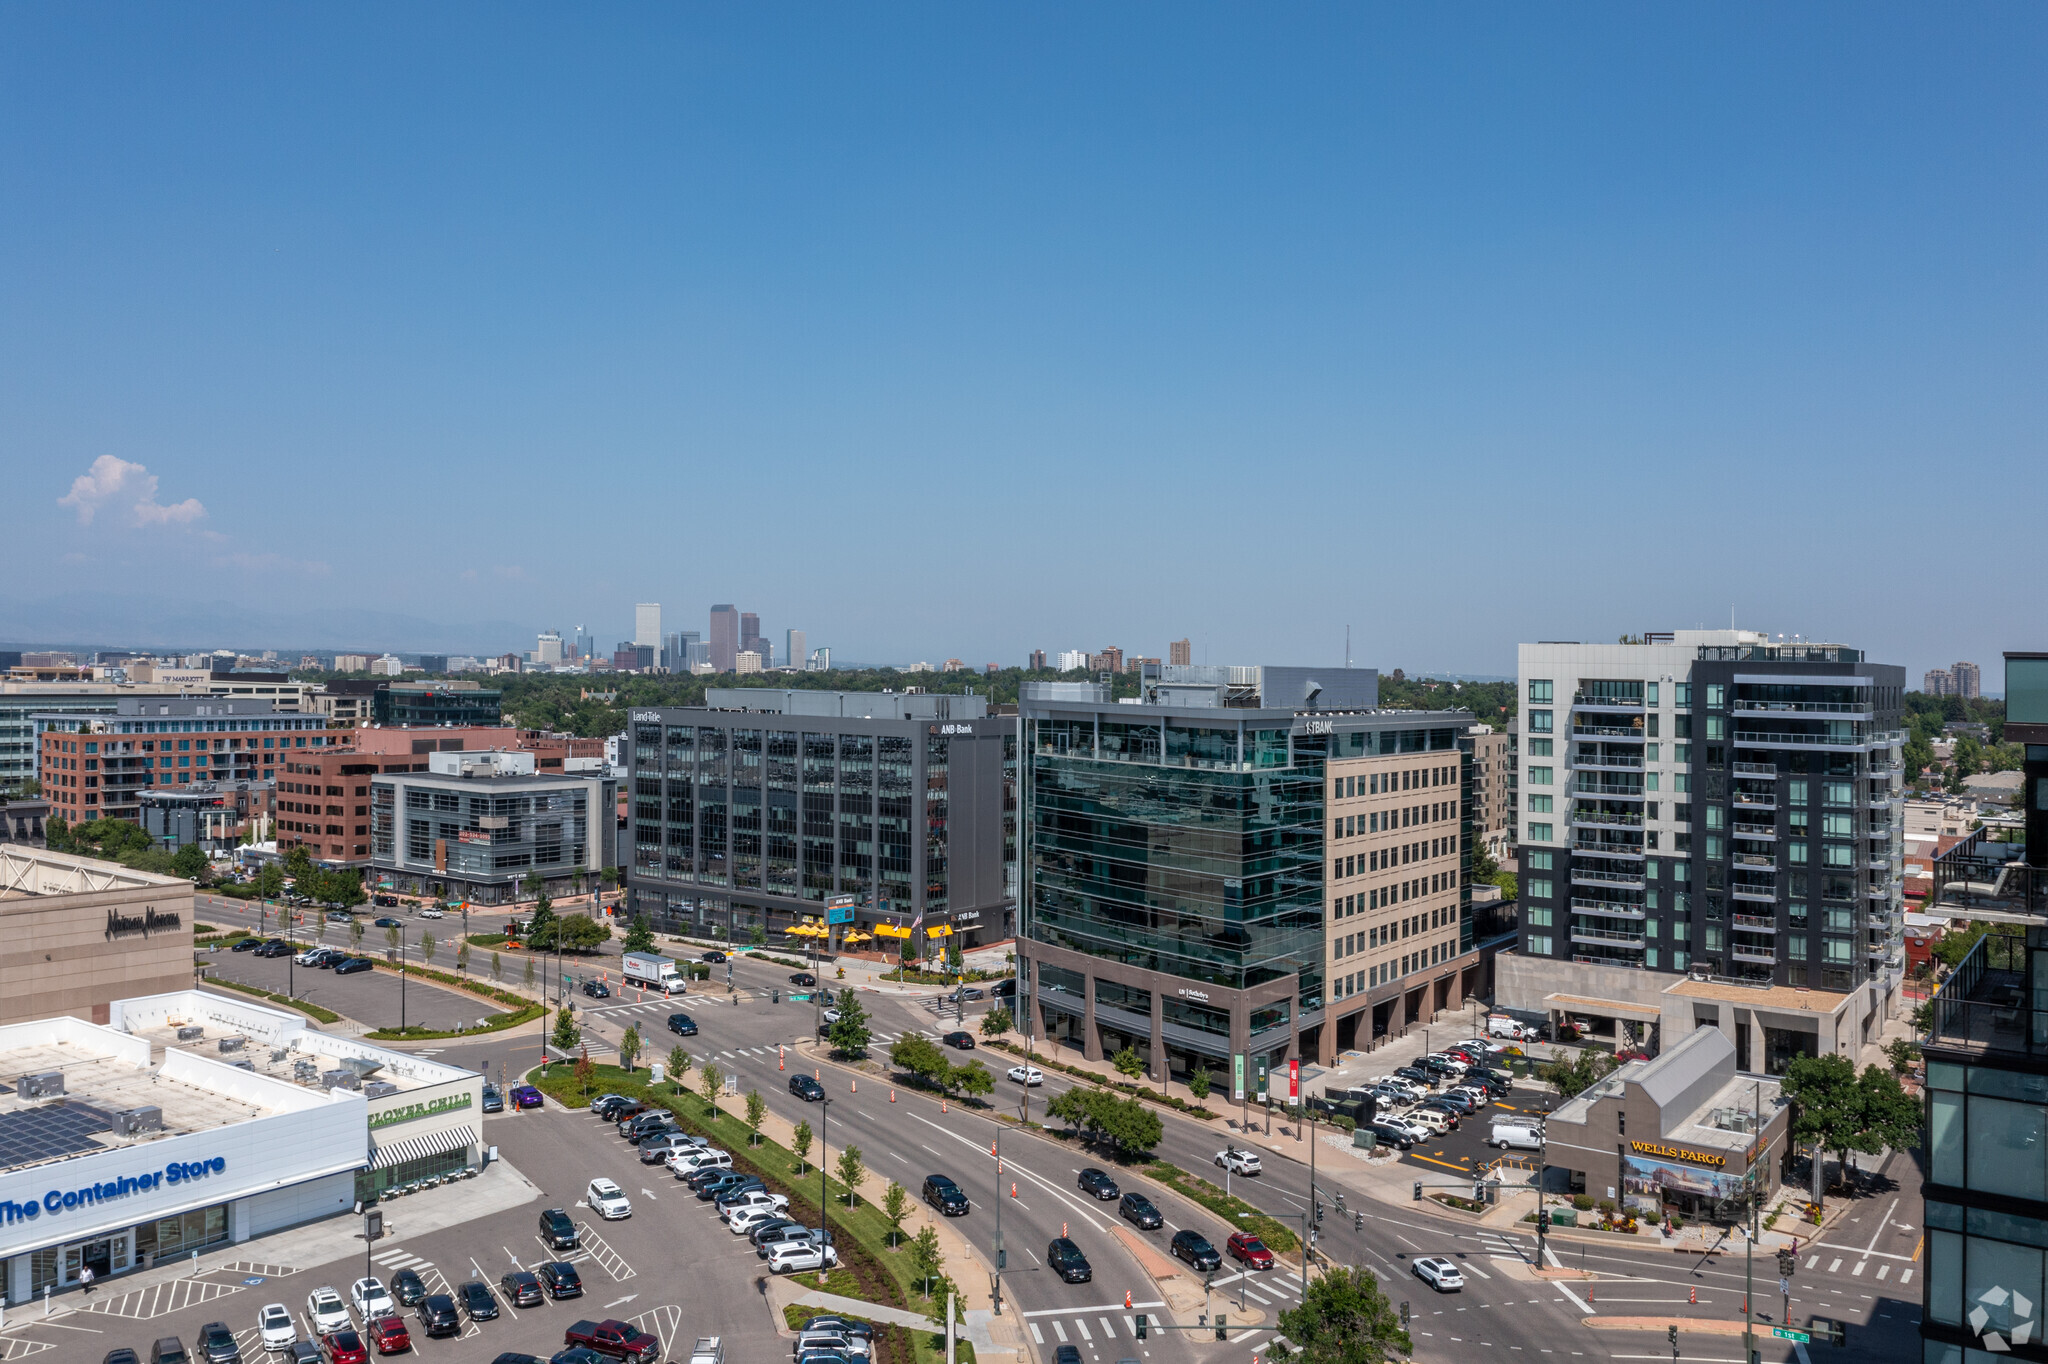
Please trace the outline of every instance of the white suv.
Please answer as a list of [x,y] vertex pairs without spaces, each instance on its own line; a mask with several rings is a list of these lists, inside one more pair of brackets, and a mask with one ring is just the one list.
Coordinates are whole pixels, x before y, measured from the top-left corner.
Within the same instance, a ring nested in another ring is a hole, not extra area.
[[381,1316],[392,1314],[395,1310],[392,1299],[382,1282],[373,1276],[356,1280],[351,1286],[350,1297],[357,1312],[366,1324]]
[[306,1313],[316,1335],[323,1336],[335,1331],[348,1329],[354,1326],[347,1307],[338,1293],[329,1286],[316,1289],[307,1296]]
[[836,1252],[831,1246],[822,1247],[803,1241],[776,1242],[767,1259],[770,1273],[783,1274],[834,1266],[837,1262]]
[[587,1189],[586,1200],[590,1208],[606,1220],[615,1220],[632,1216],[632,1206],[622,1190],[614,1181],[600,1177],[591,1181]]
[[1216,1154],[1215,1164],[1238,1175],[1257,1175],[1262,1173],[1262,1166],[1260,1158],[1256,1153],[1229,1148]]

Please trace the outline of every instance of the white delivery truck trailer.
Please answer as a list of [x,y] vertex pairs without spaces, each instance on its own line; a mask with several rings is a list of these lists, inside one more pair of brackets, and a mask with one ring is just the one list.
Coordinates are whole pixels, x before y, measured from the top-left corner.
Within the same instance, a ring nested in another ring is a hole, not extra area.
[[622,975],[625,983],[671,995],[682,994],[686,989],[686,980],[673,959],[655,953],[629,952],[622,956]]

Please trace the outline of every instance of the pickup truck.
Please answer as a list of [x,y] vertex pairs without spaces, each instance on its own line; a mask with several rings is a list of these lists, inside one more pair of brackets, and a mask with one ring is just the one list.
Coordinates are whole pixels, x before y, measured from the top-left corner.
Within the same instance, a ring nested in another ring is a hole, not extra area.
[[689,1364],[724,1364],[724,1355],[721,1336],[698,1338],[689,1358]]
[[638,1364],[651,1364],[660,1359],[662,1347],[657,1337],[640,1331],[628,1323],[617,1319],[607,1319],[602,1321],[578,1321],[566,1330],[563,1338],[565,1346],[582,1346],[605,1356]]

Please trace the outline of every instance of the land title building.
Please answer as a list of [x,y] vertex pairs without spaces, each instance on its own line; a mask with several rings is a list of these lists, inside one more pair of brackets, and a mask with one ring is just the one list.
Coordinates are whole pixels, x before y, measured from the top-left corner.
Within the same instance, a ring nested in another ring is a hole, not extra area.
[[1469,764],[1458,743],[1473,720],[1468,712],[1378,711],[1376,670],[1163,665],[1134,704],[1116,701],[1102,683],[1025,682],[1021,692],[1026,897],[1018,945],[1020,997],[1030,1028],[1080,1048],[1091,1059],[1132,1046],[1157,1078],[1185,1075],[1197,1064],[1226,1070],[1234,1096],[1289,1057],[1322,1059],[1460,1004],[1479,978],[1469,907]]
[[372,865],[379,880],[411,895],[438,893],[484,905],[514,903],[527,876],[539,874],[551,895],[566,894],[616,864],[618,781],[608,770],[539,776],[531,752],[433,752],[425,772],[379,773],[369,779]]
[[[1519,733],[1521,937],[1517,953],[1499,963],[1502,1004],[1557,1013],[1548,996],[1575,999],[1574,1013],[1609,1023],[1662,1021],[1661,996],[1675,976],[1854,997],[1853,1029],[1866,1033],[1888,1012],[1904,966],[1901,821],[1904,671],[1839,644],[1777,643],[1755,631],[1709,630],[1645,635],[1642,643],[1521,645]],[[1780,1068],[1799,1052],[1826,1048],[1810,1020],[1763,1011],[1764,1037],[1737,1036],[1740,1069]]]
[[988,713],[987,698],[898,692],[854,693],[713,688],[704,707],[637,709],[629,714],[632,859],[627,879],[633,908],[666,929],[743,935],[757,925],[773,936],[839,903],[830,943],[916,940],[920,954],[949,943],[965,947],[1010,936],[1014,917],[1016,723]]
[[106,817],[140,822],[141,794],[155,786],[183,786],[198,780],[273,781],[292,752],[325,750],[331,742],[319,717],[275,711],[270,700],[123,696],[109,713],[43,712],[33,718],[39,732],[41,781],[54,813],[74,823]]

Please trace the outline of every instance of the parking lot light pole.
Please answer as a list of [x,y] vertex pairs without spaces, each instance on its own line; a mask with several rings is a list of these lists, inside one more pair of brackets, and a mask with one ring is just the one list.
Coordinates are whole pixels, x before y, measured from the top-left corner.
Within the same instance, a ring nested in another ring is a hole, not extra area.
[[996,1179],[994,1200],[996,1211],[995,1236],[996,1260],[992,1298],[992,1311],[995,1316],[1001,1316],[1001,1275],[1003,1271],[1005,1257],[1001,1229],[1001,1209],[1003,1205],[1003,1168],[1000,1152],[1001,1125],[996,1124],[993,1144],[996,1161]]

